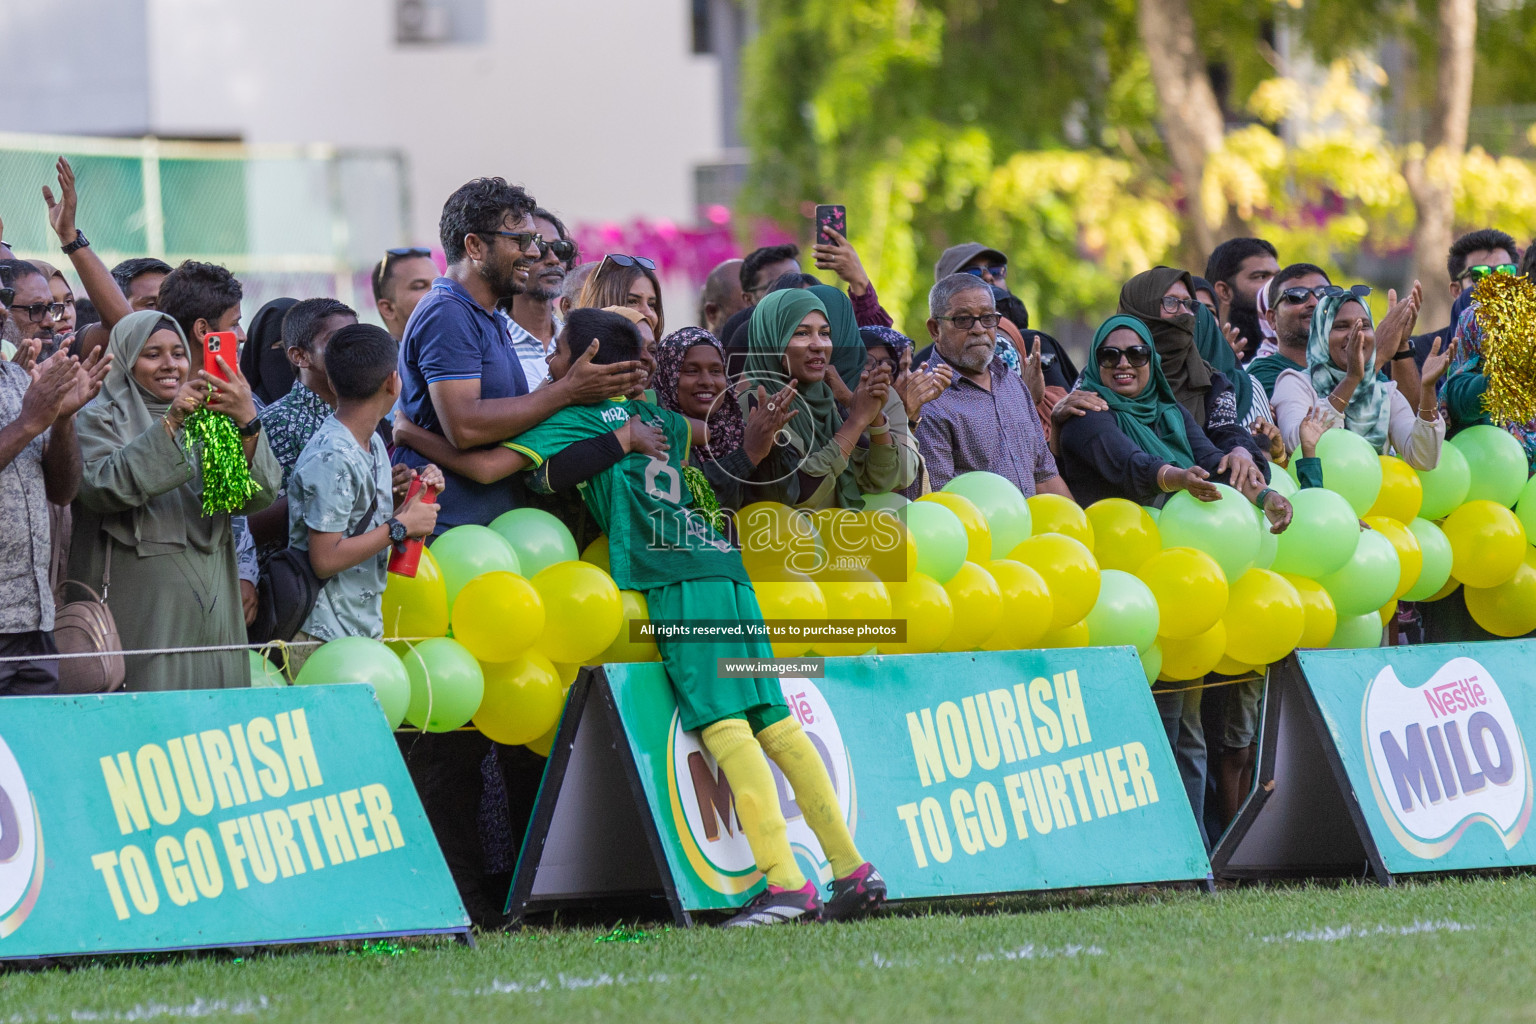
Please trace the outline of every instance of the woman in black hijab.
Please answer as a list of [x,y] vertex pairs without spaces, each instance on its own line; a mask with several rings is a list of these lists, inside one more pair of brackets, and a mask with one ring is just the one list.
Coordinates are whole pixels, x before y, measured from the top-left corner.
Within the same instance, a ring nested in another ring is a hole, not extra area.
[[287,347],[281,341],[281,325],[286,312],[299,301],[290,297],[282,297],[267,302],[256,313],[240,356],[240,369],[263,408],[289,392],[296,378],[293,367],[287,356]]

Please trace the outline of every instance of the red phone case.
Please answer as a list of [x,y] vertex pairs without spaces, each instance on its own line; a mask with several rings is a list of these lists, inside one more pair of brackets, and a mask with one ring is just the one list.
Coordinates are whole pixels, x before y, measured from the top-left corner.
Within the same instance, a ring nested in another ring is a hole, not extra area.
[[210,332],[203,338],[203,368],[211,375],[226,382],[230,379],[218,365],[215,356],[222,356],[227,365],[235,367],[238,357],[238,338],[234,332]]

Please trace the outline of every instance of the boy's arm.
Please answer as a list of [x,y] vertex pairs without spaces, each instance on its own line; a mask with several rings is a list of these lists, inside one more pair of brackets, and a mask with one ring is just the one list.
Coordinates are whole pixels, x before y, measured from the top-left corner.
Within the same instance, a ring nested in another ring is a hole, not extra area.
[[407,447],[433,462],[457,474],[482,484],[494,483],[528,467],[532,462],[524,455],[500,445],[491,448],[460,450],[442,436],[417,426],[397,414],[394,429],[395,444]]
[[[322,532],[310,529],[308,533],[310,563],[318,577],[327,579],[375,557],[390,546],[389,527],[386,523],[352,538],[341,532]],[[435,526],[439,507],[436,503],[424,504],[418,491],[393,514],[405,527],[409,538],[418,539],[430,536]]]

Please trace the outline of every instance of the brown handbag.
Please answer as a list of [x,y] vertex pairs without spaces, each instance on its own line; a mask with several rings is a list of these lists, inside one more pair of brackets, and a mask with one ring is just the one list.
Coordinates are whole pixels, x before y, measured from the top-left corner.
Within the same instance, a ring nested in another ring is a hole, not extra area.
[[[105,601],[110,584],[110,549],[101,596],[86,584],[66,579],[57,589],[54,635],[55,644],[61,654],[79,654],[96,653],[99,657],[60,658],[59,664],[59,693],[64,694],[86,694],[111,692],[122,688],[125,678],[125,666],[120,639],[113,615]],[[84,591],[88,598],[66,602],[63,595],[71,585]]]

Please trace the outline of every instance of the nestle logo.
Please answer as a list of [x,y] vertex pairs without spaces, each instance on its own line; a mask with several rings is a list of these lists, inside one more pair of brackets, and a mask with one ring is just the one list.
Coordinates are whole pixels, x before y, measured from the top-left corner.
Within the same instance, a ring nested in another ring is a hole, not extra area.
[[1483,688],[1477,681],[1478,677],[1474,675],[1431,688],[1424,688],[1423,695],[1435,719],[1479,707],[1487,706],[1488,701]]

